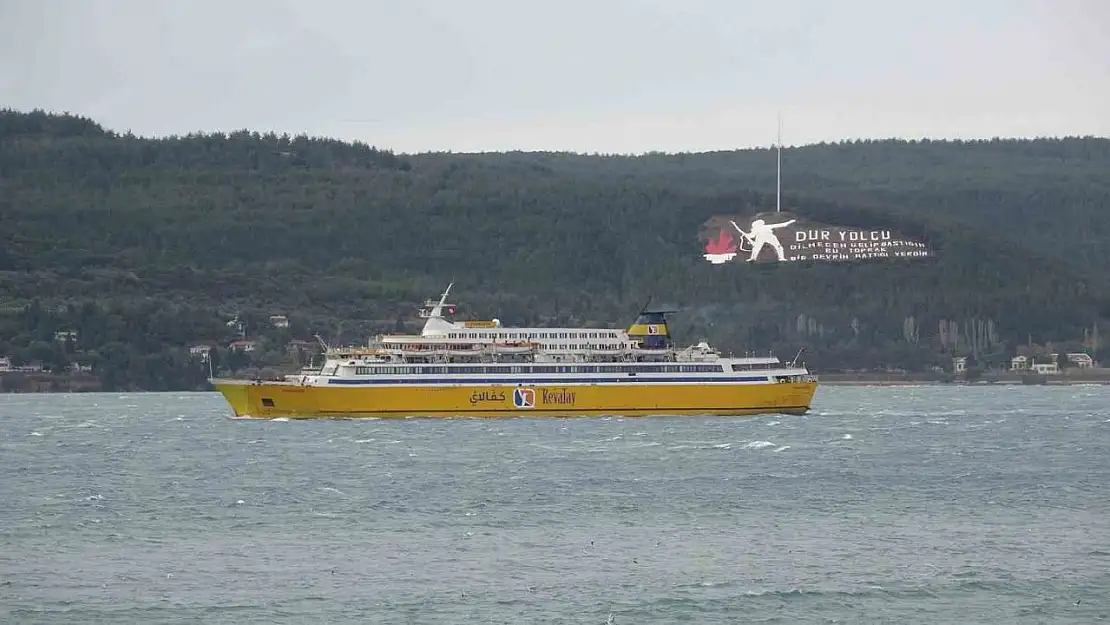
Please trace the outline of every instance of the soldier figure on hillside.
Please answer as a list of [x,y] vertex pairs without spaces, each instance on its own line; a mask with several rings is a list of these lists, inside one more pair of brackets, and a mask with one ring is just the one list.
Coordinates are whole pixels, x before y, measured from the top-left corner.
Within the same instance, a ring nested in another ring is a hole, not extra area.
[[785,261],[784,248],[774,233],[774,229],[781,228],[792,224],[797,220],[791,219],[785,222],[774,224],[768,224],[762,219],[756,219],[751,224],[751,232],[744,232],[733,220],[732,224],[743,237],[751,244],[752,248],[748,262],[754,262],[765,244],[771,246],[775,251],[779,261]]

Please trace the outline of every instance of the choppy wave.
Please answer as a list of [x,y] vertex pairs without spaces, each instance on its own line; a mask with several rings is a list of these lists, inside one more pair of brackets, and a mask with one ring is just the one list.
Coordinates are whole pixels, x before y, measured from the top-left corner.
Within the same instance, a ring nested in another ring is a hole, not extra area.
[[1110,388],[899,389],[822,388],[809,415],[723,418],[299,421],[287,425],[233,420],[218,394],[0,396],[0,493],[0,613],[12,622],[329,622],[504,623],[779,622],[1093,623],[1104,619],[1110,600],[1110,553],[1104,519],[1110,516],[1104,485],[1110,482]]

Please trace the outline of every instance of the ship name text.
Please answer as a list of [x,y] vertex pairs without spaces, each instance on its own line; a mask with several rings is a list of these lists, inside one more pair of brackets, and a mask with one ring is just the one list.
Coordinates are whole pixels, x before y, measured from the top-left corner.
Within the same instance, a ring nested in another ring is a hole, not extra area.
[[469,402],[471,405],[475,405],[481,402],[504,402],[506,398],[505,394],[499,391],[476,391],[469,397]]
[[542,389],[542,400],[544,404],[575,405],[575,392],[564,389],[552,390]]

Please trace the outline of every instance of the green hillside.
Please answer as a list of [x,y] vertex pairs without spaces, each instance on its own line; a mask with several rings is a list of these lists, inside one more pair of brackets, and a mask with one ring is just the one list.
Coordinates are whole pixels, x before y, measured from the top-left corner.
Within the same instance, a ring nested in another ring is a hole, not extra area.
[[[83,117],[0,111],[0,329],[0,353],[58,368],[78,360],[110,388],[195,388],[208,373],[184,348],[205,339],[224,346],[237,335],[226,323],[238,314],[249,337],[265,339],[255,355],[220,353],[219,367],[292,365],[287,342],[318,332],[331,342],[364,342],[369,332],[416,327],[413,307],[454,279],[461,315],[499,318],[510,324],[626,324],[649,296],[677,306],[676,330],[687,343],[706,338],[729,351],[809,349],[809,364],[823,371],[881,367],[922,368],[965,352],[983,362],[1000,361],[1028,341],[1078,347],[1110,318],[1110,217],[1110,140],[1089,138],[982,142],[863,142],[784,149],[784,207],[815,221],[892,229],[929,241],[937,258],[850,264],[710,265],[702,259],[697,229],[711,215],[755,212],[774,205],[774,154],[767,150],[633,157],[538,153],[401,155],[355,143],[247,132],[152,140],[109,132]],[[272,313],[288,315],[292,327],[274,330],[267,320]],[[62,330],[77,332],[71,345],[53,339]]]

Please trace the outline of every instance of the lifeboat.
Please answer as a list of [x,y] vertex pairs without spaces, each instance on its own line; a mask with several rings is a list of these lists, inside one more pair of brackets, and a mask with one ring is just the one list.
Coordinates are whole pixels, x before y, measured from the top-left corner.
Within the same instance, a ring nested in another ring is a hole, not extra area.
[[531,353],[535,348],[535,344],[527,341],[509,341],[507,342],[495,343],[490,347],[495,353],[506,354],[524,354]]

